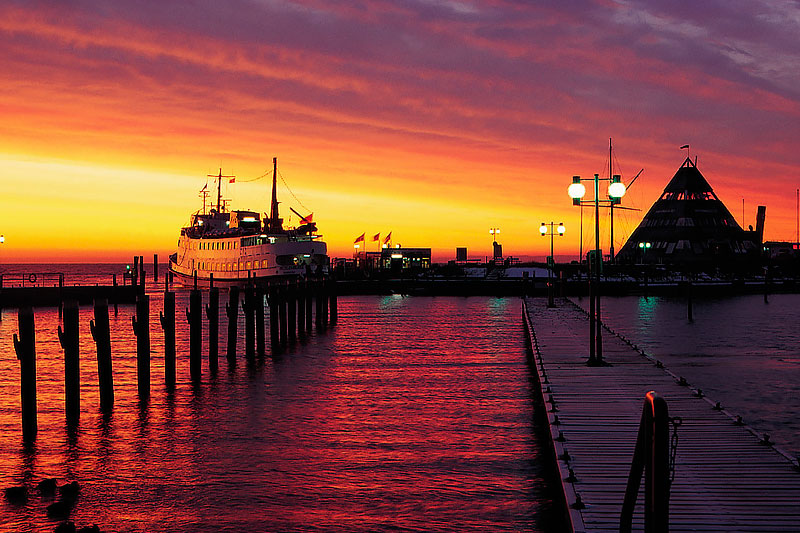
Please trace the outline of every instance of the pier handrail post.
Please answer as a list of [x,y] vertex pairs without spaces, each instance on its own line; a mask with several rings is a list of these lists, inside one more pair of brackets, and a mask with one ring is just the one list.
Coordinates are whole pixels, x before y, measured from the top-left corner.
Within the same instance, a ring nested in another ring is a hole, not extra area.
[[114,404],[113,374],[112,367],[110,329],[107,299],[95,299],[94,304],[94,319],[90,321],[90,331],[96,346],[98,370],[98,377],[100,404],[101,411],[108,413],[112,408]]
[[649,391],[645,396],[643,411],[620,516],[620,533],[631,532],[633,514],[643,474],[645,479],[644,509],[645,513],[645,533],[665,533],[669,531],[669,493],[670,489],[669,428],[669,418],[666,400],[653,391]]

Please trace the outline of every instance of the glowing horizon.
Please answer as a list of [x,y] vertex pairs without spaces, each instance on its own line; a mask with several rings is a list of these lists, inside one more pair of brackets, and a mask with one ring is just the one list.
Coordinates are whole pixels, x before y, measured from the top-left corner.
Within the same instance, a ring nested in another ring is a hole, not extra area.
[[[618,171],[628,180],[646,168],[622,204],[640,209],[615,216],[615,247],[618,251],[685,158],[679,146],[688,143],[701,171],[742,227],[754,224],[756,205],[767,205],[766,240],[796,240],[795,191],[800,184],[798,51],[794,40],[800,8],[755,1],[745,7],[679,8],[665,3],[642,6],[587,1],[561,8],[510,4],[502,1],[427,3],[373,1],[356,7],[316,1],[176,4],[106,4],[87,0],[68,6],[10,1],[0,8],[0,40],[6,53],[0,56],[0,137],[5,206],[0,222],[0,262],[126,261],[133,255],[172,254],[180,228],[200,206],[197,192],[217,169],[239,176],[227,192],[234,208],[268,211],[268,181],[247,181],[268,171],[274,155],[291,192],[281,185],[282,216],[290,219],[288,207],[312,212],[332,256],[349,257],[357,235],[392,232],[394,242],[433,249],[435,261],[454,258],[456,246],[467,246],[471,258],[491,255],[490,227],[499,227],[505,255],[540,259],[549,253],[549,240],[538,236],[541,222],[565,222],[567,234],[556,242],[556,257],[578,256],[581,214],[565,193],[572,175],[608,174],[607,141],[613,136]],[[592,238],[592,226],[584,224],[584,249]],[[602,223],[603,249],[608,249],[608,223]]]

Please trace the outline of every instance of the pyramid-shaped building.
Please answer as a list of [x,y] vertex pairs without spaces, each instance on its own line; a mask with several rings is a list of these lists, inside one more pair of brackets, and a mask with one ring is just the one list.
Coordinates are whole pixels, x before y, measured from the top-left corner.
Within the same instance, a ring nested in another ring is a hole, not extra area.
[[741,228],[724,204],[718,199],[708,182],[696,167],[696,163],[687,157],[672,179],[617,255],[618,263],[646,263],[687,264],[710,263],[723,264],[729,261],[757,256],[762,238],[765,208],[759,207],[756,231],[746,231]]

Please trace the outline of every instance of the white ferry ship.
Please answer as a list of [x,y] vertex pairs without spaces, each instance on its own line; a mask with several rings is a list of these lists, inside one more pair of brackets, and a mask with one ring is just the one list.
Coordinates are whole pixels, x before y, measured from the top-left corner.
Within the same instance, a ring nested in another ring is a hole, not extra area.
[[217,201],[208,208],[206,187],[202,192],[203,208],[191,216],[190,225],[181,229],[177,252],[170,256],[169,268],[179,283],[192,284],[196,275],[198,284],[208,285],[212,277],[216,285],[243,285],[249,280],[262,281],[283,277],[296,277],[312,273],[326,272],[329,262],[326,244],[318,234],[316,225],[311,219],[311,215],[304,217],[292,209],[300,219],[300,225],[295,228],[283,228],[283,220],[279,215],[276,187],[277,169],[277,158],[273,158],[272,198],[269,217],[262,220],[259,212],[239,210],[227,211],[226,201],[221,198],[221,184],[223,177],[221,169],[217,181]]

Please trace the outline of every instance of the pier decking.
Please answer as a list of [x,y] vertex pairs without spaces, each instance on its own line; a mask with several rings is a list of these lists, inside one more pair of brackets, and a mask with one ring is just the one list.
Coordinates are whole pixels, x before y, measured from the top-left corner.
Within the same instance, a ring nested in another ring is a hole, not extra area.
[[[611,366],[590,367],[585,364],[588,357],[588,319],[582,310],[567,300],[558,300],[555,308],[546,308],[546,299],[526,299],[523,312],[531,339],[534,366],[540,382],[563,489],[573,531],[618,531],[620,514],[641,416],[644,394],[653,389],[667,400],[670,417],[682,417],[682,424],[679,428],[675,472],[670,501],[670,531],[800,531],[800,474],[796,460],[772,444],[754,429],[737,422],[736,416],[688,385],[682,385],[678,376],[657,365],[654,359],[641,353],[623,339],[604,329],[604,358]],[[635,530],[643,530],[642,496],[640,492],[633,524]]]

